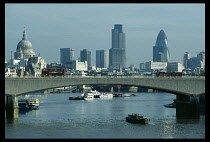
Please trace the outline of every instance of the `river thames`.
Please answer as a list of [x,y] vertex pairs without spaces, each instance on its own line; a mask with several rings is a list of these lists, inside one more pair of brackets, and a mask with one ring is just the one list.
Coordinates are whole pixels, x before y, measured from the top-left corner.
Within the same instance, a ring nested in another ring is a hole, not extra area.
[[[78,138],[97,138],[104,139],[102,138],[134,139],[132,138],[143,139],[147,138],[151,139],[155,138],[157,139],[180,138],[205,139],[205,116],[201,114],[201,119],[197,121],[191,120],[184,120],[176,121],[176,108],[165,108],[163,105],[172,103],[176,96],[169,93],[134,93],[138,95],[134,97],[120,97],[109,99],[96,98],[90,101],[78,100],[69,100],[69,96],[75,97],[80,95],[80,93],[56,93],[54,94],[32,95],[40,100],[40,105],[39,110],[35,110],[24,113],[19,113],[19,119],[13,122],[5,120],[5,138]],[[125,117],[131,113],[137,113],[141,114],[145,117],[150,119],[150,123],[146,125],[127,123]],[[131,92],[126,94],[132,94]]]

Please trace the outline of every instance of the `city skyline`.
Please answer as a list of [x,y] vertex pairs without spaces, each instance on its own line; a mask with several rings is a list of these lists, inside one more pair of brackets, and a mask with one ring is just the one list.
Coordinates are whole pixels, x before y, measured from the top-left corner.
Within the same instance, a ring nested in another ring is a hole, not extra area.
[[[196,52],[199,52],[205,50],[205,4],[5,4],[5,44],[5,60],[10,59],[10,54],[12,50],[14,53],[18,43],[21,39],[23,30],[23,27],[26,27],[27,35],[27,39],[33,44],[33,48],[36,55],[40,53],[47,63],[55,62],[59,62],[60,60],[59,52],[60,48],[75,48],[75,58],[79,57],[79,52],[83,49],[87,49],[94,53],[91,58],[95,60],[95,50],[107,50],[111,48],[111,30],[114,24],[122,23],[124,31],[126,34],[126,67],[133,63],[137,68],[141,62],[152,61],[152,51],[158,32],[162,29],[167,33],[168,43],[171,55],[170,60],[182,63],[184,53],[189,52],[192,56],[196,56]],[[91,65],[96,65],[93,61]]]

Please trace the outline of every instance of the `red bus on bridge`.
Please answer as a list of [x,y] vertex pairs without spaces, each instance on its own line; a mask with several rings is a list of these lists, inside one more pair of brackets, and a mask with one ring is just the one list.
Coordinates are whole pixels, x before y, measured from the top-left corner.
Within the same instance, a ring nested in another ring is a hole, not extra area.
[[156,73],[156,77],[182,77],[183,75],[183,73],[181,72],[156,72],[155,75]]
[[66,72],[64,68],[43,68],[42,71],[42,76],[65,76]]

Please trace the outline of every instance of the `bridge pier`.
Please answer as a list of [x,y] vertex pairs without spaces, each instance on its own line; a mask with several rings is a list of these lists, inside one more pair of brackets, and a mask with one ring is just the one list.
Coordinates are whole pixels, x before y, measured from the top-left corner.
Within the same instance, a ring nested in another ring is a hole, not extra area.
[[113,87],[111,87],[110,90],[111,93],[113,93]]
[[176,95],[176,118],[179,119],[200,119],[200,115],[199,102],[199,97],[195,96],[190,96],[180,95]]
[[19,109],[18,102],[18,97],[15,95],[9,95],[7,96],[6,97],[6,119],[14,119],[18,118]]

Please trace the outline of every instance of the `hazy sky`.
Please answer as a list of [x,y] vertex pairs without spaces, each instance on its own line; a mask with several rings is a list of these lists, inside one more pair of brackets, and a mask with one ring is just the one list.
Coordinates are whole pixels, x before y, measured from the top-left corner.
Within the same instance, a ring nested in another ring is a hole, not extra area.
[[171,57],[170,58],[170,62],[178,62],[182,63],[184,53],[188,51],[192,56],[196,56],[198,52],[205,50],[205,4],[151,4],[110,4],[92,4],[88,3],[80,4],[15,4],[5,4],[5,60],[11,59],[10,58],[11,51],[15,52],[18,43],[22,38],[24,27],[26,27],[27,38],[32,44],[34,51],[46,60],[47,63],[60,62],[60,48],[75,48],[75,60],[80,56],[80,50],[87,49],[91,51],[92,65],[95,65],[95,58],[96,50],[103,49],[109,50],[111,47],[111,29],[113,29],[115,24],[122,24],[124,33],[126,33],[126,49],[127,67],[131,64],[135,64],[135,67],[139,68],[139,63],[145,62],[153,60],[153,47],[155,44],[158,33],[162,29],[165,33],[168,39],[168,45]]

